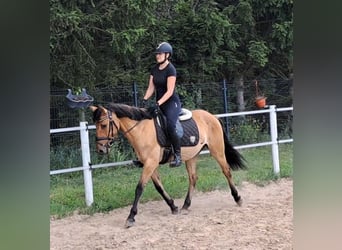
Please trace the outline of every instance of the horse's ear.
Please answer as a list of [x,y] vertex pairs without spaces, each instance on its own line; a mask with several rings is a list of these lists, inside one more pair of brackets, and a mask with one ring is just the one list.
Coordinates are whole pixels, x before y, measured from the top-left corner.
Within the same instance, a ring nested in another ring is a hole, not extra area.
[[102,105],[99,105],[98,108],[103,112],[107,111],[106,110]]
[[95,106],[89,106],[89,109],[93,112],[98,108]]

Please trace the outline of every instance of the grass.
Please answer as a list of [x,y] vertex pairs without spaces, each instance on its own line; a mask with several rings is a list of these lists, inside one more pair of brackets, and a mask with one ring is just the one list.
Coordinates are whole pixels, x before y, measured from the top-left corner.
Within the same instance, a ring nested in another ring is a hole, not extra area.
[[[58,218],[66,216],[76,212],[87,214],[91,214],[97,212],[106,212],[114,209],[132,204],[134,197],[135,189],[139,179],[142,169],[131,166],[124,166],[115,168],[97,169],[93,171],[93,184],[94,202],[92,206],[88,207],[85,204],[85,199],[83,181],[83,176],[81,172],[58,175],[54,175],[50,177],[50,214]],[[273,173],[271,147],[262,147],[240,150],[247,162],[248,170],[233,171],[232,173],[235,184],[239,186],[244,180],[262,186],[278,178],[288,177],[291,178],[293,173],[292,158],[292,144],[279,144],[280,158],[280,176],[275,176]],[[198,160],[197,169],[198,178],[196,190],[204,192],[211,191],[217,189],[229,190],[227,182],[216,161],[208,155],[201,155]],[[160,175],[164,186],[167,191],[173,199],[180,198],[185,198],[188,187],[188,176],[185,167],[175,168],[169,168],[168,165],[164,165],[159,168]],[[162,199],[151,181],[146,185],[140,201],[142,203],[153,200],[158,200]]]

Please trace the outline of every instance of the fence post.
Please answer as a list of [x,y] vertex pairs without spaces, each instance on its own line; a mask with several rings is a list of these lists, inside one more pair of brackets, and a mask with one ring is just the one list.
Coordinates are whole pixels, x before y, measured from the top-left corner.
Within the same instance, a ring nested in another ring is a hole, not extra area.
[[137,86],[136,82],[133,82],[133,88],[132,92],[133,96],[133,105],[137,107],[138,107],[138,95]]
[[277,123],[277,119],[276,106],[274,105],[270,105],[270,129],[272,145],[272,154],[273,166],[274,174],[279,175],[280,171],[279,162],[279,153],[278,140]]
[[[223,95],[224,101],[223,99],[224,103],[224,113],[228,113],[228,96],[227,94],[228,90],[226,82],[226,79],[223,79]],[[225,121],[226,131],[228,139],[230,138],[229,132],[229,128],[228,117],[225,117]]]
[[90,160],[89,134],[87,124],[87,122],[81,121],[80,124],[80,137],[81,141],[82,159],[83,167],[87,167],[83,171],[84,182],[85,188],[85,196],[86,204],[87,206],[91,206],[93,202],[93,191],[92,174],[91,170],[89,166]]

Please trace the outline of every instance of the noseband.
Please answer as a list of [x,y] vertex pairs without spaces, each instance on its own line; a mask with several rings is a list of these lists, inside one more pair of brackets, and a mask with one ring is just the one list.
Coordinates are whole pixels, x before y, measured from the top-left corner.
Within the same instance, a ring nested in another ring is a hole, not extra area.
[[[112,115],[111,111],[108,110],[107,116],[99,119],[97,122],[98,123],[108,119],[109,121],[109,128],[107,137],[97,137],[96,135],[96,142],[102,146],[107,147],[105,148],[110,148],[113,144],[115,139],[114,136],[114,132],[113,128],[115,127],[118,133],[119,129],[118,126],[116,124],[112,119]],[[97,141],[101,141],[103,140],[107,140],[107,143],[105,144],[100,143]]]

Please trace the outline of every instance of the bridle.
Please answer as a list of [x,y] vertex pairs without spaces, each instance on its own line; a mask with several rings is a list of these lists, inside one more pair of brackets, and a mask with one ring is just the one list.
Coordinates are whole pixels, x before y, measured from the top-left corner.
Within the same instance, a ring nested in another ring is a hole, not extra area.
[[[116,129],[118,134],[119,130],[119,128],[112,118],[112,112],[109,110],[108,109],[107,116],[100,117],[100,119],[95,123],[99,123],[108,119],[109,121],[109,128],[107,137],[95,137],[96,139],[96,143],[107,148],[111,148],[114,143],[115,139],[114,134],[114,126]],[[126,131],[123,132],[123,136],[124,135],[128,133],[138,125],[141,121],[141,120],[139,121]],[[107,143],[105,144],[98,142],[103,140],[107,140]]]
[[[100,119],[95,123],[99,123],[108,119],[109,121],[109,128],[107,137],[97,137],[96,135],[96,143],[107,148],[110,148],[114,143],[115,138],[114,135],[114,126],[116,129],[118,134],[119,129],[118,127],[112,118],[112,112],[108,110],[107,115],[108,116],[100,117]],[[103,140],[107,140],[107,143],[105,144],[98,142]]]

